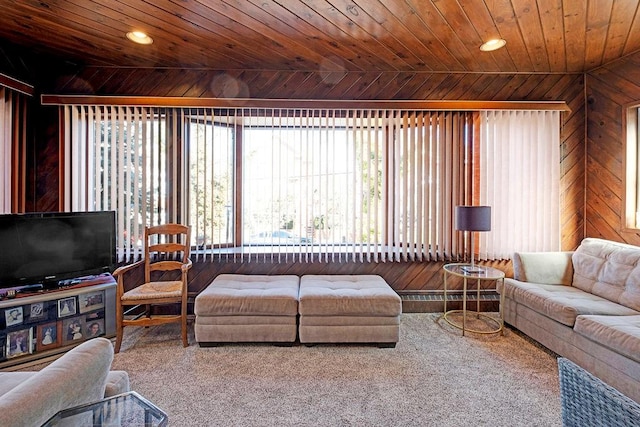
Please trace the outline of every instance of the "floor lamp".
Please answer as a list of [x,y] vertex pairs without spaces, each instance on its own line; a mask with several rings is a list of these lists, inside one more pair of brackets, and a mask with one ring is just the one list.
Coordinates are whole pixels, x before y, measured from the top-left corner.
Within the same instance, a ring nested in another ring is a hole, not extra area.
[[475,246],[475,240],[473,232],[486,231],[491,231],[491,206],[455,206],[456,222],[455,229],[463,232],[468,231],[470,232],[471,245],[471,266],[461,268],[467,273],[471,273],[478,274],[484,272],[483,268],[475,266],[474,258]]

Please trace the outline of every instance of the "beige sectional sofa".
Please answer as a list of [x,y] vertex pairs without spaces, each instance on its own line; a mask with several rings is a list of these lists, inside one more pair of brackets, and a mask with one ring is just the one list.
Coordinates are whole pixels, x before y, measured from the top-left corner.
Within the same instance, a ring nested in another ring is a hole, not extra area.
[[516,253],[513,258],[514,278],[506,278],[500,293],[504,292],[504,321],[518,329],[556,353],[573,361],[594,375],[634,400],[640,403],[640,247],[594,238],[585,238],[575,252]]
[[7,427],[30,426],[40,426],[60,410],[88,403],[129,391],[130,387],[127,371],[110,371],[114,354],[112,342],[105,338],[94,338],[75,347],[41,370],[36,372],[19,371],[15,372],[0,372],[0,426]]

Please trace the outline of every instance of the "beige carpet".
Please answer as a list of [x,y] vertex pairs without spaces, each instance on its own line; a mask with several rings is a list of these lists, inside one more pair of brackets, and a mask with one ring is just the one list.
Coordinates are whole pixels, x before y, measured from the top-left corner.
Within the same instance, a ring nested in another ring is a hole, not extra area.
[[178,329],[170,325],[146,329],[126,328],[122,350],[115,358],[113,368],[127,370],[130,375],[132,388],[156,404],[169,414],[169,426],[525,426],[560,426],[561,422],[556,360],[554,356],[512,330],[507,330],[504,336],[470,334],[465,337],[435,314],[403,314],[400,341],[395,349],[381,349],[373,346],[329,345],[281,347],[263,344],[232,344],[211,348],[200,348],[190,336],[190,347],[181,347]]

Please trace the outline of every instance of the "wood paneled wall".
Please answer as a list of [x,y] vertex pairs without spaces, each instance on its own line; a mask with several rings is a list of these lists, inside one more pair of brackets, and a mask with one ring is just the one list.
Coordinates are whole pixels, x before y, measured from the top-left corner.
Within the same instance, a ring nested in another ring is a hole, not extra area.
[[624,141],[623,118],[625,106],[640,101],[640,54],[635,54],[593,71],[587,74],[587,121],[586,164],[587,169],[586,192],[586,237],[597,237],[640,245],[640,233],[624,231],[624,208],[623,204],[624,182]]

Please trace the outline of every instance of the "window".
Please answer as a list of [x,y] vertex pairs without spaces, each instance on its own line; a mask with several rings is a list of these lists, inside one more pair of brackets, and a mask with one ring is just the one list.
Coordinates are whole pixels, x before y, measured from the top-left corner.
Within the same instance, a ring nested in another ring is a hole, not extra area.
[[234,149],[235,135],[233,123],[227,123],[216,117],[196,117],[190,117],[187,136],[189,151],[189,223],[192,227],[192,233],[197,250],[204,250],[223,247],[233,246],[235,231],[233,219],[235,217],[233,209],[234,179]]
[[[504,145],[492,148],[490,132],[481,137],[475,130],[479,112],[337,109],[205,108],[201,109],[91,106],[67,106],[65,120],[67,131],[67,189],[64,196],[70,210],[117,210],[121,240],[118,244],[121,260],[141,257],[141,232],[145,225],[179,221],[191,225],[195,260],[228,257],[247,261],[265,259],[284,261],[341,260],[363,261],[456,260],[465,254],[464,236],[453,229],[454,206],[489,201],[496,211],[510,207],[509,202],[491,196],[504,181],[496,181],[482,170],[498,170],[502,165],[492,166],[485,160],[507,150]],[[551,138],[551,145],[559,149],[558,135],[540,134],[530,138],[511,132],[522,144],[511,143],[512,147],[538,145],[538,139]],[[499,120],[484,118],[480,127],[498,129]],[[487,253],[488,242],[480,246],[486,257],[509,257],[503,252]],[[521,161],[531,160],[535,153],[522,154]],[[524,120],[533,120],[532,129],[540,127],[530,114]],[[510,224],[521,224],[521,219],[509,218]],[[526,179],[518,185],[532,187]],[[560,215],[552,209],[546,216]]]

